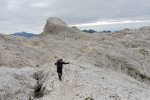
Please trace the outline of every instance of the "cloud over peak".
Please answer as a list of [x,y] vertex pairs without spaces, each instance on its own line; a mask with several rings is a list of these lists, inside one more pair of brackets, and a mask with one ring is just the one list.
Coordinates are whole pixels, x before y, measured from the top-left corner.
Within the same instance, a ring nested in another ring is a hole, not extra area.
[[96,26],[109,25],[121,24],[125,24],[136,23],[140,23],[145,22],[150,20],[107,20],[105,21],[99,21],[91,23],[78,24],[70,25],[71,26],[83,27],[88,26]]

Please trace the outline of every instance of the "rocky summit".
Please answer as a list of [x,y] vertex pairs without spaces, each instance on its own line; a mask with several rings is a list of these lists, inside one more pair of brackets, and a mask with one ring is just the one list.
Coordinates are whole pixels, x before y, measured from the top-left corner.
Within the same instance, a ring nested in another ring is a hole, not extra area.
[[66,32],[66,34],[69,33],[75,33],[80,31],[78,30],[77,29],[68,27],[68,26],[65,22],[58,18],[54,17],[50,17],[50,19],[49,17],[44,28],[43,33],[44,34],[63,34],[63,36]]
[[65,29],[68,28],[67,24],[60,19],[58,18],[53,17],[48,19],[44,29],[44,32],[42,33],[47,33],[51,34],[49,33],[54,34],[59,33],[59,32],[67,30]]
[[[37,37],[33,37],[29,38],[9,35],[0,34],[0,100],[150,100],[150,33],[150,27],[144,27],[140,29],[127,29],[112,33],[98,33],[90,34],[83,32],[78,29],[74,27],[70,27],[64,22],[61,19],[52,17],[48,19],[44,29],[41,35]],[[58,59],[62,59],[67,62],[71,63],[67,65],[64,65],[63,72],[62,81],[59,81],[56,68],[55,63]]]

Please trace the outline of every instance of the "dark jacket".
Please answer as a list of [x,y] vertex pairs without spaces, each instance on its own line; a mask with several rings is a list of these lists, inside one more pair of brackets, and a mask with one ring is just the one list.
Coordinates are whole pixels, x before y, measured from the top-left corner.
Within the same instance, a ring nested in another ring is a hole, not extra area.
[[60,62],[58,61],[54,64],[57,66],[57,70],[62,70],[63,68],[63,64],[69,64],[69,62]]

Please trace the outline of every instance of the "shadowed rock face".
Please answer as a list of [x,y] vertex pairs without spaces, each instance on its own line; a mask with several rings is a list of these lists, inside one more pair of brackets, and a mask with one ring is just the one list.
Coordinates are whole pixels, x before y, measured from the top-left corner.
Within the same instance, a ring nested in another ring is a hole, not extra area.
[[[43,32],[42,33],[47,35],[31,38],[30,39],[14,36],[4,35],[0,34],[0,100],[34,100],[55,100],[150,100],[150,60],[150,29],[145,28],[138,30],[132,30],[128,29],[120,31],[116,33],[102,34],[95,33],[93,34],[85,34],[74,28],[70,28],[62,21],[58,18],[49,18]],[[62,81],[61,82],[58,80],[58,76],[56,70],[55,61],[62,57],[65,61],[70,62],[70,65],[65,65],[63,71]]]

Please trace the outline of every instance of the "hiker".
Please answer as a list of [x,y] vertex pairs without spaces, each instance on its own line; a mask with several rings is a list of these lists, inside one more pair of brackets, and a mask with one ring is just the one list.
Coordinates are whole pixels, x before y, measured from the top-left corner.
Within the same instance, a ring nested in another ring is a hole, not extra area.
[[64,64],[69,64],[69,62],[63,62],[63,59],[61,59],[57,60],[58,61],[54,64],[57,66],[57,71],[60,82],[61,80],[62,73],[63,65]]

